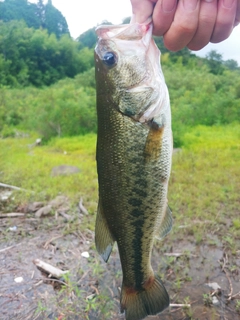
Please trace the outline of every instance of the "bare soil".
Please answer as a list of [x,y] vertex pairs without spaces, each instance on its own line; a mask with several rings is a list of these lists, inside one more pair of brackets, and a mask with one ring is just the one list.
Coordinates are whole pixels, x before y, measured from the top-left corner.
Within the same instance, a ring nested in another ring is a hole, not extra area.
[[[105,319],[116,320],[125,318],[119,314],[119,289],[121,285],[121,269],[117,250],[115,250],[107,265],[103,262],[94,249],[94,233],[86,227],[87,221],[94,217],[77,215],[74,221],[69,222],[63,216],[48,216],[40,218],[35,218],[34,213],[19,218],[0,218],[0,320],[14,319],[18,320],[73,319],[88,319],[92,320]],[[171,303],[180,305],[171,307],[159,315],[148,318],[154,320],[182,320],[193,319],[203,320],[222,319],[227,320],[240,319],[240,308],[238,304],[240,299],[240,250],[234,254],[222,245],[219,234],[208,236],[212,238],[212,244],[202,242],[197,244],[191,235],[177,241],[170,236],[161,243],[157,243],[153,252],[152,261],[154,270],[160,274],[171,298]],[[69,277],[60,280],[52,279],[37,269],[33,262],[34,259],[40,259],[63,270],[70,270]],[[216,290],[208,286],[207,283],[217,283],[220,288]],[[82,256],[83,252],[89,252],[89,259]],[[16,283],[18,277],[22,277],[22,282]],[[13,226],[17,227],[17,231],[11,231]]]

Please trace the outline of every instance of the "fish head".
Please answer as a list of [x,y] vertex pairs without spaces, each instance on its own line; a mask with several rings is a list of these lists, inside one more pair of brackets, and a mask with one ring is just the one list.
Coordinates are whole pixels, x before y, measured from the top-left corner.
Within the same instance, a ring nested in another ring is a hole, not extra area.
[[142,24],[135,23],[127,25],[110,26],[106,25],[99,26],[96,30],[98,37],[98,42],[95,49],[96,79],[98,94],[104,95],[109,103],[123,114],[141,122],[146,122],[153,118],[152,111],[148,116],[148,120],[144,115],[149,108],[154,109],[153,107],[158,101],[162,85],[166,87],[160,64],[160,52],[152,39],[152,21]]

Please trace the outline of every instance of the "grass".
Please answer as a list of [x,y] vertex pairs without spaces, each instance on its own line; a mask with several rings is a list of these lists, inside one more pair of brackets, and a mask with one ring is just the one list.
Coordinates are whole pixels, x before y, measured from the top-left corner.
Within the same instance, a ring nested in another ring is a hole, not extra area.
[[[72,200],[76,202],[81,196],[88,202],[88,208],[91,214],[95,211],[97,198],[97,180],[95,158],[95,153],[96,135],[92,134],[71,138],[54,139],[48,145],[38,146],[33,146],[37,136],[32,134],[27,138],[10,138],[0,140],[0,181],[4,183],[20,187],[30,192],[16,193],[16,197],[20,196],[21,201],[46,200],[52,199],[61,193],[67,196]],[[79,167],[80,173],[66,176],[52,176],[51,173],[52,168],[61,165],[69,165]]]
[[[183,137],[184,145],[182,149],[174,155],[171,177],[169,187],[168,202],[172,209],[175,222],[172,234],[178,232],[178,238],[189,236],[193,238],[196,244],[200,244],[204,241],[211,244],[218,240],[207,237],[215,230],[224,230],[224,236],[221,240],[226,246],[231,248],[233,252],[237,250],[235,239],[239,233],[240,223],[238,214],[239,210],[240,175],[239,165],[240,161],[240,124],[234,124],[226,126],[217,126],[213,127],[199,126],[187,129]],[[0,181],[29,190],[29,192],[15,192],[15,202],[37,201],[42,200],[47,201],[61,194],[67,195],[73,203],[77,203],[80,197],[83,197],[90,213],[95,215],[97,203],[97,179],[95,157],[96,134],[67,138],[55,138],[46,145],[33,146],[37,136],[33,133],[24,138],[9,138],[0,140]],[[63,176],[51,176],[51,168],[64,164],[76,166],[81,170],[78,174]],[[93,230],[94,219],[89,221]],[[183,227],[180,235],[178,231],[179,226]]]
[[[210,261],[207,255],[197,256],[196,248],[204,247],[220,249],[228,253],[228,272],[234,275],[239,267],[237,255],[239,251],[239,231],[240,227],[239,212],[240,172],[239,168],[240,158],[240,124],[210,127],[200,126],[188,129],[182,138],[184,142],[183,148],[174,154],[172,172],[169,187],[168,202],[173,212],[174,220],[173,230],[164,241],[156,244],[157,255],[156,264],[163,252],[174,252],[173,247],[179,246],[182,256],[178,257],[162,257],[159,266],[154,266],[163,279],[170,287],[171,299],[182,304],[184,296],[189,296],[190,292],[184,289],[194,282],[197,284],[204,271],[204,281],[208,281],[216,268],[221,267],[218,261]],[[47,201],[61,194],[67,195],[73,205],[78,202],[80,197],[84,197],[84,203],[90,213],[83,221],[79,222],[66,223],[62,229],[64,234],[71,234],[79,230],[84,233],[87,228],[93,231],[97,202],[97,181],[95,155],[96,135],[92,134],[71,138],[58,138],[52,140],[46,145],[36,147],[32,145],[38,136],[32,133],[29,137],[21,138],[9,138],[0,140],[0,181],[26,189],[31,192],[14,192],[15,203],[42,200]],[[109,294],[101,293],[89,300],[85,299],[86,291],[79,292],[86,318],[92,313],[100,318],[100,314],[104,319],[109,318],[116,306],[109,298]],[[80,173],[73,175],[55,177],[51,176],[52,167],[63,164],[72,165],[80,168]],[[107,265],[102,266],[94,259],[88,263],[94,278],[101,278]],[[78,306],[70,305],[62,297],[60,301],[63,306],[60,310],[62,314],[75,314],[80,307],[78,299],[74,300]],[[182,311],[194,320],[195,308],[191,308]],[[208,293],[200,294],[200,299],[202,304],[208,305]],[[68,283],[71,288],[70,292],[74,291],[77,297],[79,288],[74,284]],[[239,312],[239,300],[235,300],[234,309]],[[51,221],[47,219],[41,224],[50,224],[47,228],[51,228]],[[44,306],[39,304],[37,312],[43,312]],[[115,272],[114,279],[118,281],[121,274]],[[44,231],[46,225],[41,225]],[[93,243],[90,250],[94,249]]]
[[[240,158],[240,125],[234,125],[222,127],[218,126],[209,128],[208,127],[200,126],[191,129],[184,135],[184,148],[173,157],[173,164],[169,190],[169,204],[172,208],[175,220],[175,226],[184,225],[189,226],[189,228],[184,228],[185,231],[192,233],[198,243],[206,238],[207,231],[217,226],[222,228],[223,221],[228,223],[230,227],[231,233],[236,233],[239,228],[239,220],[237,212],[239,211],[240,172],[239,168]],[[200,229],[198,224],[204,221]]]

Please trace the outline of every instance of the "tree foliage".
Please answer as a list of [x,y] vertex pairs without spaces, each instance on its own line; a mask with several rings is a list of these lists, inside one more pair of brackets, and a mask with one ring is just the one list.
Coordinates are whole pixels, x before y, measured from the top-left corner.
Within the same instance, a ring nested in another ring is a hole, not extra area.
[[69,34],[68,26],[66,20],[63,16],[61,12],[52,5],[52,1],[48,0],[47,4],[45,6],[42,0],[38,0],[37,4],[31,3],[26,0],[6,0],[0,3],[0,20],[7,22],[14,20],[24,20],[28,27],[32,27],[36,29],[41,28],[47,30],[49,34],[54,33],[58,38],[65,34]]
[[[97,120],[96,122],[95,99],[95,89],[91,87],[91,83],[87,81],[87,86],[82,85],[89,76],[89,71],[77,76],[74,80],[68,79],[59,81],[57,84],[43,89],[32,88],[20,89],[14,89],[0,88],[0,129],[6,136],[6,131],[12,133],[14,127],[24,130],[38,131],[41,136],[47,140],[55,136],[70,136],[82,134],[89,132],[96,132]],[[94,77],[94,70],[91,68],[91,77]],[[11,130],[6,130],[6,128],[11,128]]]
[[170,63],[166,53],[163,57],[163,68],[170,95],[173,120],[174,142],[175,146],[181,145],[182,141],[182,134],[186,126],[193,126],[201,124],[208,125],[226,124],[231,123],[240,119],[240,81],[239,83],[240,72],[239,68],[233,71],[224,67],[221,74],[214,74],[205,61],[206,60],[190,59],[188,65],[183,65],[180,59],[176,64]]
[[[37,129],[42,136],[48,139],[54,136],[67,136],[82,134],[96,130],[95,91],[94,68],[92,68],[78,75],[73,79],[64,79],[51,86],[40,89],[35,88],[15,89],[8,89],[3,87],[0,91],[0,132],[2,127],[15,127],[27,130],[33,130]],[[205,61],[192,58],[187,65],[183,64],[182,59],[179,58],[176,63],[172,63],[168,53],[162,54],[162,64],[165,77],[169,90],[171,103],[174,144],[176,147],[181,145],[186,128],[201,124],[208,125],[228,124],[240,120],[240,73],[239,69],[235,70],[225,69],[221,75],[216,75],[211,73]]]
[[[0,135],[5,136],[15,133],[16,129],[29,130],[37,130],[46,139],[56,136],[72,136],[96,130],[95,91],[93,48],[96,37],[92,28],[76,41],[72,39],[67,35],[63,35],[59,38],[53,33],[49,34],[46,29],[39,29],[29,28],[24,21],[12,21],[6,22],[0,21]],[[223,61],[222,56],[215,51],[210,52],[206,58],[198,58],[187,49],[174,53],[166,50],[162,39],[158,38],[157,43],[162,53],[161,59],[164,73],[170,94],[173,124],[174,146],[180,146],[185,128],[199,124],[212,125],[231,123],[240,119],[240,70],[236,61],[232,60]],[[39,10],[43,8],[39,0]],[[30,84],[40,88],[29,87]]]
[[26,25],[23,21],[11,21],[7,23],[0,21],[0,84],[4,85],[15,86],[19,85],[23,86],[32,85],[38,86],[49,85],[65,77],[73,77],[77,74],[85,71],[93,66],[93,53],[90,49],[86,48],[79,50],[79,44],[71,39],[68,35],[63,35],[59,40],[53,32],[50,36],[46,30],[29,28]]

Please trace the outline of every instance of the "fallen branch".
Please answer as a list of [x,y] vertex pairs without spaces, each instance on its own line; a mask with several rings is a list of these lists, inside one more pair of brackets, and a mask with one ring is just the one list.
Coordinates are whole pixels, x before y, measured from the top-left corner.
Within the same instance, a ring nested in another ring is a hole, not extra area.
[[62,211],[58,211],[58,214],[65,218],[68,222],[69,221],[73,219],[73,217],[69,215]]
[[53,277],[56,278],[60,278],[64,275],[70,271],[68,270],[66,270],[64,271],[49,264],[42,261],[38,259],[34,259],[33,262],[37,267],[39,270],[44,272],[47,273],[49,278]]
[[5,214],[0,214],[0,218],[9,218],[22,217],[26,215],[23,213],[9,213]]
[[95,286],[91,285],[90,287],[95,291],[97,295],[99,295],[99,291],[98,290]]
[[84,199],[80,198],[79,205],[80,213],[82,213],[86,215],[88,215],[88,211],[87,210],[83,205],[83,200]]
[[0,187],[7,188],[20,191],[28,191],[19,187],[14,186],[2,183],[0,183]]
[[[233,296],[233,288],[231,280],[225,268],[226,264],[227,266],[228,261],[228,257],[226,253],[225,252],[225,256],[223,256],[223,265],[221,267],[223,268],[221,268],[223,272],[224,272],[229,283],[230,289],[230,293],[228,295],[228,299],[227,299],[228,301],[232,300]],[[218,261],[220,264],[221,266],[221,262],[219,259]]]
[[64,281],[62,281],[58,279],[54,279],[50,278],[52,279],[47,279],[43,281],[48,281],[58,283],[62,285],[66,286],[70,288],[70,286]]
[[186,308],[184,307],[189,308],[191,307],[191,304],[170,304],[169,307],[180,308]]
[[238,295],[240,298],[240,290],[239,292],[231,296],[231,299],[235,299]]
[[19,242],[18,244],[10,246],[11,247],[7,247],[5,248],[0,250],[0,253],[2,253],[15,247],[21,244]]
[[57,236],[56,236],[52,238],[45,243],[43,247],[44,249],[48,249],[48,247],[50,244],[52,242],[58,239],[63,237],[65,235],[59,235]]
[[183,255],[189,255],[193,257],[198,257],[195,255],[187,253],[189,252],[184,252],[182,253],[164,253],[165,256],[170,256],[171,258],[171,256],[175,257],[179,257]]
[[171,258],[171,256],[175,257],[179,257],[183,255],[183,253],[164,253],[164,256],[170,256]]

